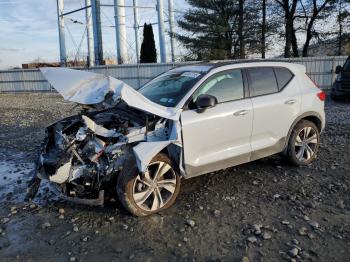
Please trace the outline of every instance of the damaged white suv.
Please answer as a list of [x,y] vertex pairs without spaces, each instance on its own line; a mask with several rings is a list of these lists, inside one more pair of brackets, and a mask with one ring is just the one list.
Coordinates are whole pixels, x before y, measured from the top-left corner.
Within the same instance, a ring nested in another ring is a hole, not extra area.
[[34,198],[42,179],[47,179],[55,184],[63,198],[86,204],[102,205],[106,199],[117,196],[127,210],[138,216],[148,215],[166,209],[173,204],[179,192],[181,178],[189,178],[247,162],[282,152],[296,165],[307,165],[315,159],[319,147],[320,135],[325,125],[324,101],[325,93],[318,89],[306,74],[305,67],[295,64],[276,62],[252,62],[248,63],[218,63],[179,67],[171,70],[155,78],[137,91],[117,79],[89,72],[59,68],[43,68],[42,73],[50,83],[65,99],[82,105],[82,113],[64,119],[48,127],[41,154],[37,163],[37,170],[29,186],[27,198]]

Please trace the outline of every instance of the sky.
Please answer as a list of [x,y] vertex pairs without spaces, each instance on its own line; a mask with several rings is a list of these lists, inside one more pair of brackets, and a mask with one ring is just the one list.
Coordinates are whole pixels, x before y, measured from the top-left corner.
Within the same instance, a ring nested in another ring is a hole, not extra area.
[[[28,63],[37,60],[51,62],[59,61],[58,27],[57,18],[57,7],[56,0],[0,0],[0,69],[6,69],[16,67],[21,67],[21,63]],[[86,38],[85,11],[80,12],[66,16],[65,23],[66,28],[65,33],[67,54],[69,58],[74,59],[77,54],[81,57],[87,55]],[[101,16],[102,22],[103,42],[104,52],[108,57],[115,58],[116,54],[116,49],[114,25],[114,11],[112,7],[102,7]],[[133,14],[131,8],[126,8],[127,43],[128,55],[132,61],[136,61],[135,50],[135,41],[133,28]],[[157,14],[155,9],[139,9],[140,24],[157,22]],[[65,12],[79,8],[84,7],[85,0],[65,0]],[[175,19],[188,7],[184,0],[174,0]],[[139,0],[139,6],[156,6],[156,0]],[[177,42],[175,55],[179,56],[185,51]],[[157,25],[153,26],[157,48],[158,51],[158,32]],[[164,17],[167,22],[167,0],[163,0],[164,4]],[[166,34],[167,52],[170,59],[170,47],[169,38]],[[114,0],[101,0],[101,4],[112,4]],[[132,0],[125,0],[125,5],[132,5]],[[142,42],[142,29],[140,29],[139,36]],[[166,23],[166,30],[168,30],[168,23]],[[79,21],[75,24],[72,20]]]
[[[56,0],[0,0],[0,69],[7,69],[16,67],[20,67],[24,63],[34,62],[36,60],[48,62],[59,62],[58,28],[57,15],[57,5]],[[87,54],[85,11],[81,11],[65,17],[65,31],[67,55],[69,60],[86,58]],[[102,33],[104,54],[106,58],[116,59],[116,46],[114,22],[114,7],[101,7]],[[127,46],[128,54],[131,64],[136,62],[135,42],[133,26],[133,12],[132,8],[126,8]],[[155,9],[157,0],[138,0],[140,6],[154,7],[154,9],[139,9],[139,26],[145,23],[157,23],[157,13]],[[175,13],[175,21],[179,19],[190,6],[186,2],[186,0],[173,0]],[[84,6],[85,0],[64,0],[65,4],[65,12],[80,8]],[[275,56],[283,51],[283,42],[281,38],[279,41],[274,41],[270,50],[266,53],[268,57]],[[175,41],[175,57],[179,58],[188,52],[179,42]],[[164,4],[164,9],[165,29],[169,32],[168,15],[168,0],[163,0]],[[158,55],[159,60],[159,50],[158,25],[156,24],[153,27]],[[166,47],[168,59],[170,61],[170,43],[169,35],[165,33],[166,37]],[[113,4],[113,0],[100,0],[102,4]],[[298,34],[299,43],[302,43],[305,37],[304,34]],[[322,23],[318,24],[319,27],[328,27],[327,23],[331,20],[327,18],[326,24]],[[125,5],[132,5],[133,0],[125,0]],[[139,33],[140,43],[142,40],[142,28],[140,28]],[[180,30],[175,24],[175,33]]]

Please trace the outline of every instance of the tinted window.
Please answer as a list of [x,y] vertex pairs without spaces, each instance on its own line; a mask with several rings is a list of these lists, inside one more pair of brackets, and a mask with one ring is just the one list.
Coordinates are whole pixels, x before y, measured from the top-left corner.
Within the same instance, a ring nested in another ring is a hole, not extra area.
[[272,68],[250,68],[247,70],[250,77],[251,81],[253,96],[257,96],[262,95],[278,92],[278,89],[276,80],[274,72]]
[[350,71],[350,58],[348,58],[343,67],[343,70],[346,71]]
[[278,84],[279,90],[283,89],[287,84],[293,77],[292,73],[286,68],[274,68]]
[[215,75],[207,80],[195,93],[193,97],[193,102],[195,102],[197,97],[202,94],[208,94],[216,97],[219,103],[224,102],[240,99],[244,98],[244,88],[242,75],[241,70],[233,70],[231,71],[226,71]]

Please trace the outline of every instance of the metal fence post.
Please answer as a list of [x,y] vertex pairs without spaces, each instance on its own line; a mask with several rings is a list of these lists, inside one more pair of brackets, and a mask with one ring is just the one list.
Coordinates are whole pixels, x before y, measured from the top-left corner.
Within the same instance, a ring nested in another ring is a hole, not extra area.
[[140,65],[141,64],[137,63],[137,88],[138,90],[141,86],[140,77]]
[[330,88],[332,88],[332,86],[335,80],[335,57],[333,57],[332,62],[331,77],[330,77],[331,79]]
[[22,72],[21,76],[22,80],[21,78],[22,82],[22,88],[24,92],[26,90],[25,85],[24,70],[23,69],[21,70]]

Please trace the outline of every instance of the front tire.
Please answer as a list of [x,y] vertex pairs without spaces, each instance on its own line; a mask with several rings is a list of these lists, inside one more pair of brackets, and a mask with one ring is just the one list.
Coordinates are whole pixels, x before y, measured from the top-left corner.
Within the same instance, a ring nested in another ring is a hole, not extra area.
[[119,176],[117,186],[117,192],[119,200],[128,211],[134,215],[139,216],[145,216],[157,213],[170,207],[174,203],[179,192],[181,179],[172,162],[165,154],[160,153],[153,158],[149,164],[145,173],[141,174],[138,170],[135,161],[129,161],[128,165],[124,167]]
[[289,140],[288,146],[287,155],[290,161],[297,166],[306,165],[310,164],[316,158],[319,147],[320,139],[320,134],[318,129],[316,125],[311,122],[306,120],[302,120],[297,124],[293,130]]

